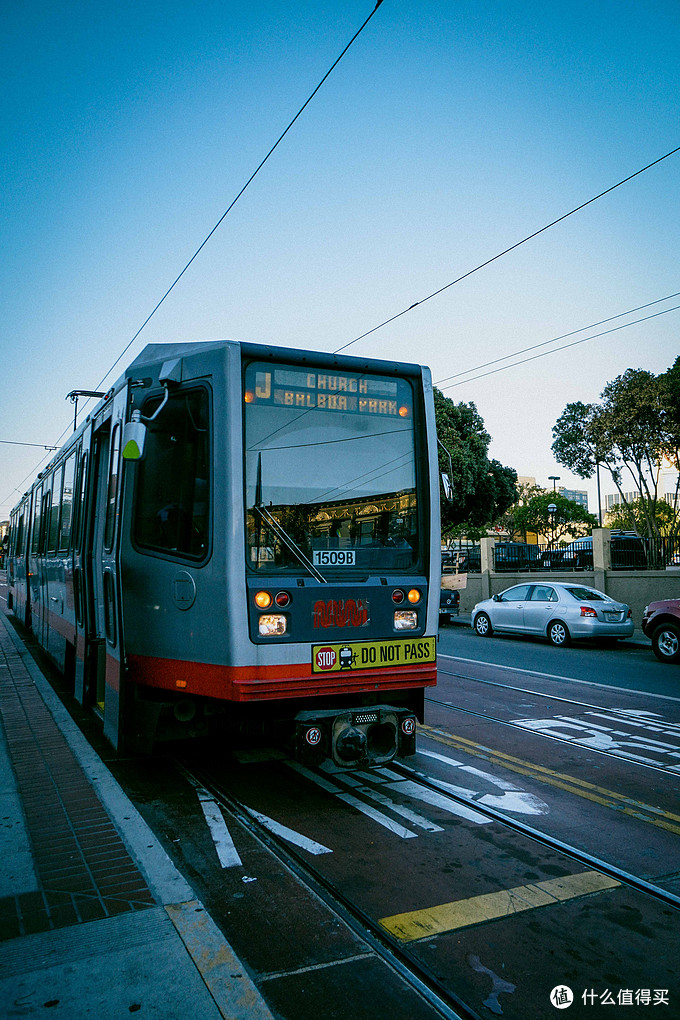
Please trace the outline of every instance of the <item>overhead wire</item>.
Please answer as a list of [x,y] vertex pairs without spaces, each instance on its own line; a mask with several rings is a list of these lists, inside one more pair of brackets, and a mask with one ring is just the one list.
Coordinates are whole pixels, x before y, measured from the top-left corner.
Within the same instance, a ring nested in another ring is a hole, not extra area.
[[149,313],[133,338],[121,352],[96,387],[98,391],[103,383],[140,335],[142,331],[200,254],[244,193],[249,188],[264,165],[290,131],[295,123],[304,112],[332,73],[335,68],[364,30],[383,0],[378,0],[374,8],[352,38],[343,51],[332,63],[317,86],[305,101],[287,127],[278,137],[268,152],[251,174],[248,180],[236,197],[234,197],[217,221],[210,232],[201,243],[183,269],[177,274],[165,293],[153,310]]
[[[231,211],[307,107],[317,94],[353,44],[367,26],[384,0],[377,0],[373,9],[333,63],[295,115],[231,202],[169,287],[99,382],[95,388],[99,389],[140,335],[143,330],[171,293]],[[57,439],[59,444],[69,430],[68,426]],[[31,472],[20,482],[21,486],[35,472]],[[44,457],[36,467],[34,471],[43,463]],[[89,398],[83,406],[89,404]]]
[[530,362],[546,356],[560,352],[589,341],[649,320],[669,313],[676,310],[680,309],[680,304],[670,308],[612,328],[597,334],[592,335],[554,349],[533,356],[511,364],[502,366],[457,382],[439,388],[443,391],[458,387],[477,380]]
[[388,318],[376,326],[336,349],[333,353],[338,354],[403,316],[417,307],[422,305],[484,268],[583,209],[622,186],[676,153],[680,152],[680,145],[635,172],[535,231],[441,287]]
[[588,325],[553,338],[492,360],[443,378],[435,382],[435,385],[441,388],[441,384],[460,377],[469,375],[480,370],[540,348],[606,323],[674,298],[680,296],[680,291],[666,296],[598,321]]

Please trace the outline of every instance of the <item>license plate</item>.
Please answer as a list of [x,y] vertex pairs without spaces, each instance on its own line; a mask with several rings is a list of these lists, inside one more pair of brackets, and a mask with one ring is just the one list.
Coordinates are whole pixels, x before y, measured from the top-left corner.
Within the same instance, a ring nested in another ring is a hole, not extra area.
[[312,647],[312,673],[345,672],[354,672],[386,667],[436,663],[436,642],[434,637],[423,637],[411,639],[316,645]]

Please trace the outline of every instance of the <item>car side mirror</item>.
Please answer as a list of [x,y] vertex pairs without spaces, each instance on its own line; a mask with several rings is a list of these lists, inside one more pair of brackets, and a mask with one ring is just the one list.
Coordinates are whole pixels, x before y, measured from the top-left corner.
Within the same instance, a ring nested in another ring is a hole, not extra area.
[[494,594],[493,597],[493,601],[498,602],[502,601],[502,595],[498,594]]

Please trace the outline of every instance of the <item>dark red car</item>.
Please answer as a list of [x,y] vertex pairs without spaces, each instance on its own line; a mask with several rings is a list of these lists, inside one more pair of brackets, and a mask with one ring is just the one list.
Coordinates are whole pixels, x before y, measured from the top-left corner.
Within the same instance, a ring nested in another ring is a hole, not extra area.
[[654,652],[659,660],[670,663],[680,662],[680,599],[668,599],[650,603],[644,610],[642,625],[643,632],[651,639]]

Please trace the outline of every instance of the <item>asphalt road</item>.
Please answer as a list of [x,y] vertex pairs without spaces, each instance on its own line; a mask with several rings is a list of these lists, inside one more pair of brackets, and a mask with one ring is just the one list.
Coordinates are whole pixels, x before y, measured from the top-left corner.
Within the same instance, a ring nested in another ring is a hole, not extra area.
[[660,663],[653,654],[650,643],[638,631],[633,638],[620,641],[614,647],[581,641],[565,648],[557,648],[538,638],[509,635],[495,635],[489,638],[479,638],[469,626],[462,622],[440,627],[439,654],[542,674],[559,679],[568,679],[660,695],[680,698],[680,666]]

